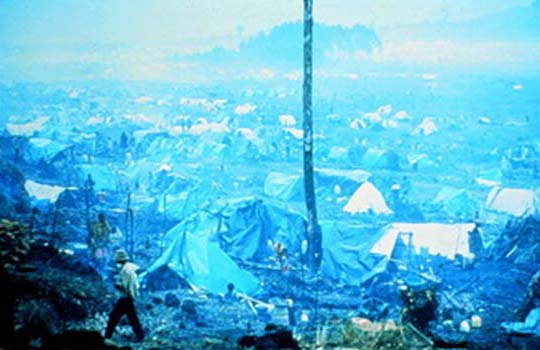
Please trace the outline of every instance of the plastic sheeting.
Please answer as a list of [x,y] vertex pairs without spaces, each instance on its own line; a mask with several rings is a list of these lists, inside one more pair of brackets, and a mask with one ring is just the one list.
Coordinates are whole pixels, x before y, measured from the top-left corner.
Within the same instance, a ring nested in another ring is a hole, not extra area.
[[167,191],[161,196],[160,195],[158,210],[169,218],[181,220],[193,214],[202,207],[206,206],[215,201],[220,197],[224,196],[224,189],[217,183],[211,180],[207,180],[192,186],[186,182],[184,191],[181,185],[177,186],[171,185]]
[[29,153],[30,158],[35,161],[42,159],[48,162],[55,158],[58,155],[66,150],[71,146],[63,144],[44,138],[30,138],[29,142],[31,146]]
[[303,177],[300,175],[292,175],[275,172],[271,172],[265,179],[264,188],[264,193],[268,196],[286,201],[300,201],[304,199]]
[[388,150],[369,148],[365,153],[362,158],[361,162],[364,167],[368,169],[380,169],[399,170],[399,158],[396,152]]
[[275,243],[279,242],[287,249],[291,255],[299,254],[301,250],[301,243],[305,238],[304,218],[299,214],[273,204],[267,203],[253,197],[227,201],[227,207],[221,212],[224,219],[219,235],[223,247],[230,255],[247,261],[262,262],[269,262],[269,258],[275,255],[273,247],[269,242]]
[[440,206],[449,214],[455,217],[473,218],[478,208],[476,204],[468,193],[464,189],[460,189],[449,187],[443,187],[439,192],[433,201],[433,203]]
[[59,186],[54,186],[43,184],[41,184],[31,180],[27,180],[24,186],[29,195],[33,201],[44,201],[52,203],[56,202],[59,196],[66,188]]
[[[326,189],[332,192],[336,185],[341,189],[341,194],[347,196],[353,194],[356,189],[363,183],[368,180],[371,174],[363,170],[343,170],[323,168],[315,169],[314,175],[314,179],[317,190]],[[304,183],[303,176],[298,174],[287,174],[276,172],[271,172],[265,180],[264,189],[264,193],[268,196],[285,201],[304,201]]]
[[167,248],[158,260],[153,263],[141,277],[142,278],[163,266],[167,266],[188,282],[192,287],[203,289],[215,294],[227,293],[227,283],[233,283],[237,291],[251,295],[256,294],[259,290],[259,282],[257,278],[247,271],[241,269],[221,248],[215,237],[220,224],[218,217],[202,211],[178,224],[166,234],[164,241]]
[[321,272],[326,276],[334,280],[351,285],[360,285],[375,274],[383,271],[386,267],[387,259],[375,256],[370,254],[371,248],[378,238],[373,232],[361,226],[330,221],[326,222],[321,222],[322,234],[323,259],[321,265]]

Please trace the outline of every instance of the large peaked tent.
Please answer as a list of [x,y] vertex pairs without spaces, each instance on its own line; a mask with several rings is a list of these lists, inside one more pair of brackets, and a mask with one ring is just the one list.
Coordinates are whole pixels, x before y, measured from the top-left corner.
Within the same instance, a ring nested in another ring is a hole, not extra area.
[[392,210],[388,207],[382,194],[371,182],[367,181],[356,190],[343,209],[343,211],[353,214],[363,213],[384,214],[393,214]]

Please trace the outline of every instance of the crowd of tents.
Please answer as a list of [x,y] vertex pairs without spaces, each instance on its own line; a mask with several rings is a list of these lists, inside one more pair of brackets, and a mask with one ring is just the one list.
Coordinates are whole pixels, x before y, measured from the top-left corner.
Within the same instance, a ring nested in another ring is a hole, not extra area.
[[[7,157],[20,164],[26,176],[24,187],[34,207],[47,208],[74,191],[84,190],[84,182],[91,178],[93,190],[106,196],[100,209],[123,211],[126,198],[112,200],[120,194],[130,193],[129,201],[138,216],[156,219],[160,215],[175,224],[163,234],[164,252],[146,269],[149,274],[164,266],[169,267],[195,288],[202,288],[215,293],[225,292],[228,283],[233,282],[239,291],[255,295],[261,288],[255,276],[240,268],[239,262],[272,265],[277,242],[286,247],[291,264],[302,267],[306,247],[303,174],[290,164],[293,159],[301,159],[302,134],[293,115],[257,116],[257,106],[232,103],[226,100],[181,98],[176,102],[149,97],[135,100],[140,109],[157,113],[120,113],[113,118],[102,113],[87,113],[81,117],[54,118],[39,116],[30,121],[14,118],[6,124],[2,139],[18,140]],[[323,254],[321,273],[330,279],[351,285],[360,285],[385,269],[386,264],[406,247],[415,254],[437,255],[452,259],[458,256],[475,259],[470,249],[468,235],[475,228],[474,220],[487,224],[503,224],[511,218],[540,215],[540,190],[504,187],[501,172],[495,169],[478,174],[474,182],[486,189],[484,199],[464,188],[440,185],[435,196],[419,209],[421,218],[401,214],[418,205],[413,194],[415,185],[408,176],[440,167],[440,161],[421,151],[403,155],[390,148],[367,146],[353,137],[359,130],[376,128],[395,129],[405,124],[410,130],[410,137],[435,137],[440,131],[434,118],[424,118],[418,123],[403,110],[392,114],[392,106],[382,106],[375,112],[370,112],[343,125],[348,131],[343,137],[351,142],[347,145],[335,145],[326,134],[316,135],[317,158],[325,167],[315,169],[316,192],[322,214]],[[234,171],[249,163],[260,165],[261,178]],[[407,171],[404,178],[389,180],[379,175],[381,171]],[[170,109],[173,103],[182,113],[171,115],[156,112]],[[486,247],[492,243],[493,237],[484,236],[483,243]]]

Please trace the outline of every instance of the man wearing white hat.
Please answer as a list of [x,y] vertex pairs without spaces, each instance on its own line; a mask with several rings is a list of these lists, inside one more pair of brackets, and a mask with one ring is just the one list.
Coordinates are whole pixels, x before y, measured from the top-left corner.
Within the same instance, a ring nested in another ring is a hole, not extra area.
[[120,271],[115,287],[118,291],[120,295],[111,313],[110,313],[105,335],[105,339],[110,339],[116,326],[123,315],[127,316],[130,324],[136,336],[136,341],[142,341],[144,337],[144,333],[135,309],[134,300],[138,295],[139,285],[136,272],[139,268],[136,264],[129,262],[129,256],[125,250],[120,249],[115,252],[115,260]]

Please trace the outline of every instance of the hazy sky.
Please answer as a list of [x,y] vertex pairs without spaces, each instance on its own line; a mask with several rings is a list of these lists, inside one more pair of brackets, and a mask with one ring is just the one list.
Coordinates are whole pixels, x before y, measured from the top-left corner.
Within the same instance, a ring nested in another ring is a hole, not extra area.
[[[0,43],[19,46],[34,45],[52,45],[57,46],[119,44],[134,45],[167,44],[184,46],[188,48],[219,44],[231,45],[246,37],[284,22],[298,20],[302,17],[302,0],[0,0]],[[460,21],[511,8],[530,4],[531,0],[341,0],[314,0],[315,20],[327,23],[344,25],[363,24],[377,27],[439,20]]]

